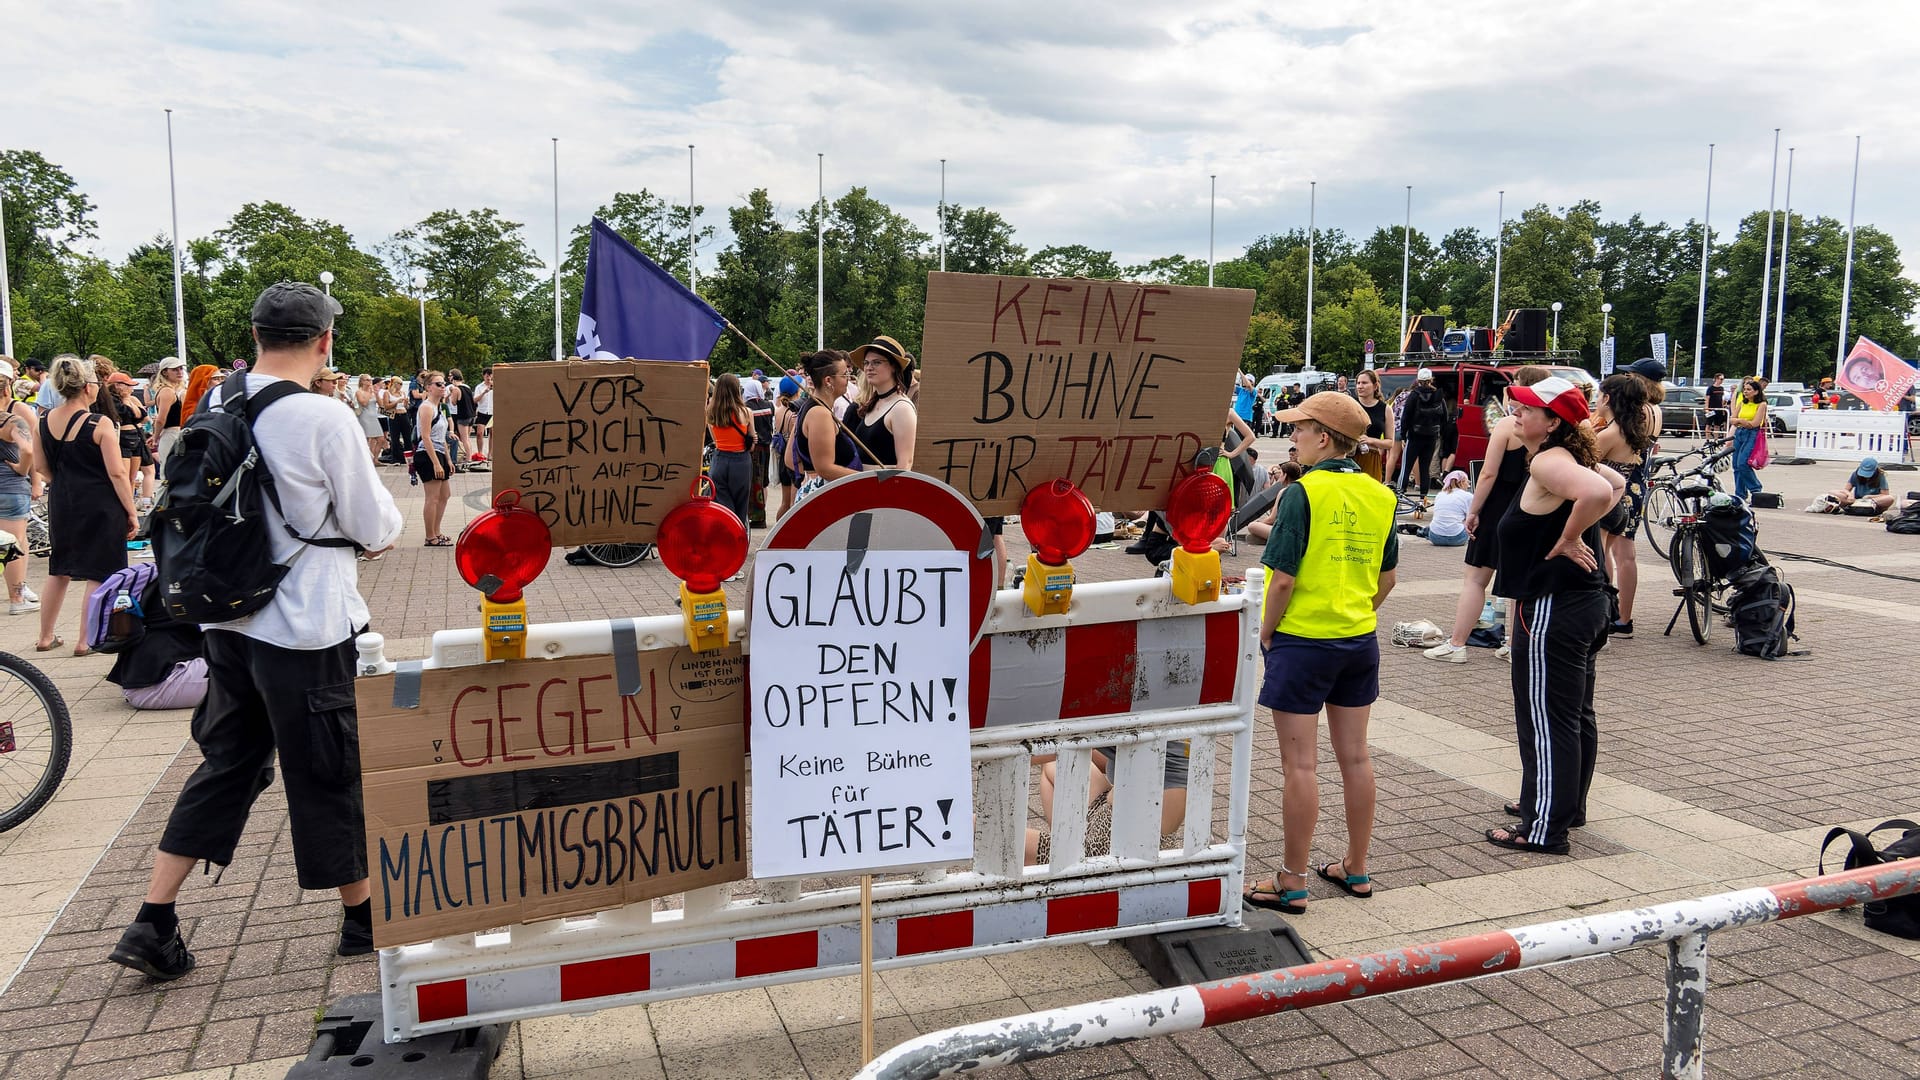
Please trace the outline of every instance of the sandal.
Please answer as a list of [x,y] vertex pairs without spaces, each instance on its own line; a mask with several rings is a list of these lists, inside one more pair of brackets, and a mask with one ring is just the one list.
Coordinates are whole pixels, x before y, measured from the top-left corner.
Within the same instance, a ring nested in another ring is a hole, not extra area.
[[1515,830],[1503,827],[1487,829],[1484,834],[1487,842],[1496,847],[1525,852],[1556,855],[1566,855],[1570,853],[1570,845],[1565,843],[1557,845],[1540,845],[1527,840]]
[[[1265,884],[1256,884],[1244,890],[1242,896],[1243,902],[1249,905],[1290,915],[1304,914],[1307,909],[1303,902],[1311,896],[1306,888],[1285,890],[1279,887],[1278,878],[1281,874],[1274,874]],[[1283,867],[1281,873],[1304,878],[1304,874],[1294,874]]]
[[437,548],[453,546],[453,541],[449,538],[445,536],[435,536],[426,540],[424,546]]
[[[1364,874],[1358,875],[1347,874],[1344,862],[1331,862],[1315,868],[1318,876],[1340,889],[1349,896],[1360,899],[1368,899],[1373,895],[1370,883],[1370,876]],[[1363,892],[1358,890],[1358,886],[1366,886],[1368,890]],[[1332,872],[1335,867],[1339,868],[1339,874]]]
[[79,646],[74,649],[71,655],[77,658],[93,655],[95,650],[83,646]]
[[64,645],[64,640],[60,637],[56,635],[50,643],[44,644],[36,643],[34,647],[36,652],[50,652],[60,648]]

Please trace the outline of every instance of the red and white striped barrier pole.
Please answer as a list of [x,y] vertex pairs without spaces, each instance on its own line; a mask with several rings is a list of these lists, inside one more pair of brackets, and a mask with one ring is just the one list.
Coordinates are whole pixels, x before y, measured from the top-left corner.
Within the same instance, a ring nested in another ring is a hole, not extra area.
[[1663,1077],[1696,1080],[1702,1075],[1701,1035],[1706,993],[1706,937],[1713,932],[1920,893],[1920,860],[1909,860],[1815,878],[1638,909],[1541,924],[1158,991],[953,1028],[919,1037],[885,1052],[856,1075],[856,1080],[907,1080],[939,1076],[1215,1026],[1291,1010],[1380,995],[1664,943],[1669,947],[1668,992]]

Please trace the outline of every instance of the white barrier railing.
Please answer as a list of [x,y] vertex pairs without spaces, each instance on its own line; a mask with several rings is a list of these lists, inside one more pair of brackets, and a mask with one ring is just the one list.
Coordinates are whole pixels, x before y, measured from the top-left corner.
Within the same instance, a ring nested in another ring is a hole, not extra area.
[[[1236,594],[1196,607],[1174,601],[1167,579],[1078,584],[1066,615],[1033,618],[1013,591],[998,595],[973,659],[976,725],[970,736],[975,776],[975,852],[972,867],[875,880],[873,964],[880,969],[1017,950],[1039,944],[1084,941],[1239,922],[1258,655],[1253,607]],[[734,882],[584,917],[553,920],[381,950],[385,1041],[486,1024],[844,974],[859,970],[859,888],[839,879]],[[531,626],[526,655],[552,658],[610,652],[613,626],[605,620]],[[1058,754],[1048,863],[1025,866],[1035,754]],[[1161,849],[1163,778],[1169,741],[1189,740],[1188,799],[1178,845]],[[1086,850],[1093,749],[1111,751],[1111,846],[1105,853]],[[478,629],[438,632],[426,667],[464,666],[482,661]],[[631,620],[641,650],[684,645],[683,619],[677,615]],[[1213,836],[1221,736],[1231,738],[1225,838]],[[361,674],[391,670],[376,635],[361,640]],[[747,645],[744,613],[732,612],[736,639]]]
[[1865,456],[1872,456],[1891,461],[1903,461],[1907,446],[1907,414],[1899,412],[1881,412],[1861,410],[1820,410],[1802,409],[1798,415],[1795,452],[1797,456],[1819,460],[1856,461]]

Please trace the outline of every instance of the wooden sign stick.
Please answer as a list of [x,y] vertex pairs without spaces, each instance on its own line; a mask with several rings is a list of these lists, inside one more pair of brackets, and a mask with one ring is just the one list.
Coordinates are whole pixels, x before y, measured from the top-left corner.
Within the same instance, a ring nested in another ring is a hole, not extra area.
[[872,1062],[874,1055],[872,924],[872,877],[869,873],[861,878],[861,1007],[862,1029],[862,1063]]

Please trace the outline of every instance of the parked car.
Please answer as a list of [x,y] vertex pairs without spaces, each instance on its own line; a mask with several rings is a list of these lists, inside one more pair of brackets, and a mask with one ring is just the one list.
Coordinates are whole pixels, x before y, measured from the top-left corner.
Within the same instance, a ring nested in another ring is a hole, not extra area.
[[1705,402],[1705,393],[1698,389],[1683,387],[1667,387],[1661,407],[1661,434],[1673,433],[1696,434],[1702,430]]
[[1797,432],[1800,410],[1812,408],[1812,393],[1804,391],[1777,391],[1769,389],[1765,395],[1768,408],[1770,428],[1776,435]]

